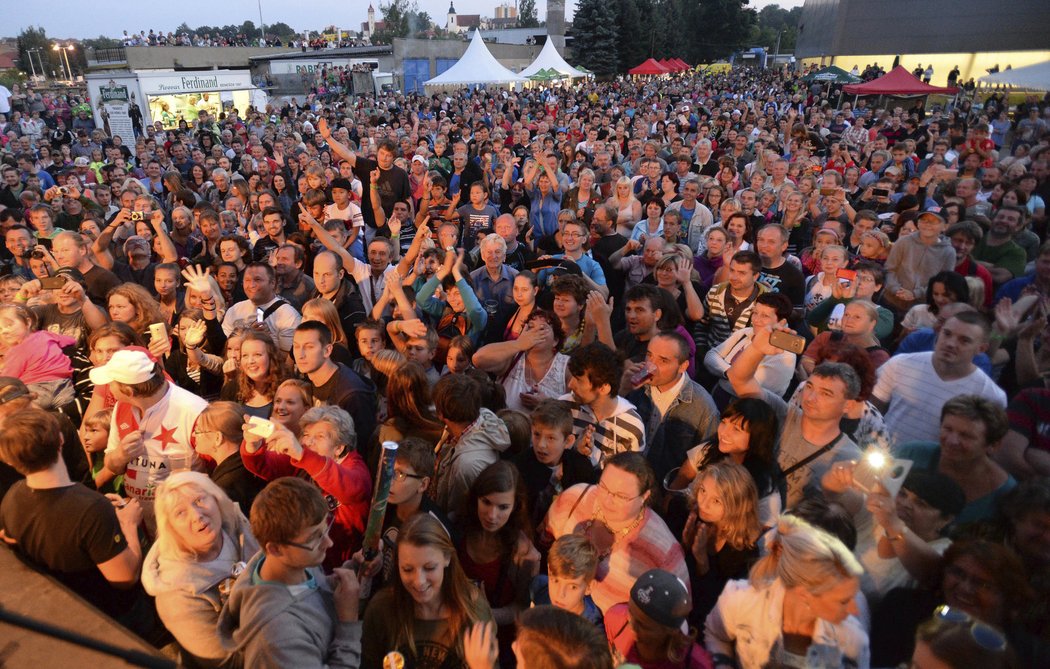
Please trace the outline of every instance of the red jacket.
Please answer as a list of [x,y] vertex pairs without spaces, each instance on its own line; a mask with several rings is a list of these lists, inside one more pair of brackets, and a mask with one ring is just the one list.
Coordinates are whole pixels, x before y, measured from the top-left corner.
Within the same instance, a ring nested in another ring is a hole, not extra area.
[[323,566],[326,572],[343,565],[361,546],[371,502],[372,479],[364,459],[356,452],[349,452],[340,462],[305,449],[300,460],[294,461],[289,456],[262,449],[254,453],[249,453],[242,442],[241,454],[245,467],[251,472],[268,481],[284,476],[303,476],[304,472],[319,486],[335,516],[330,535],[334,545],[328,550]]

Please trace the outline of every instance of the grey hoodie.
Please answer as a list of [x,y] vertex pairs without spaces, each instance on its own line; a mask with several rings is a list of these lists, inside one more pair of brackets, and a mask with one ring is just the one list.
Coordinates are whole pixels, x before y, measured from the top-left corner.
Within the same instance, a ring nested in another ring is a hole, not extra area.
[[[201,563],[186,559],[162,557],[158,548],[160,544],[155,543],[145,558],[141,580],[146,591],[156,598],[157,611],[162,621],[183,649],[193,657],[198,665],[206,667],[240,667],[239,658],[223,648],[215,627],[234,576],[241,572],[222,568],[217,562]],[[232,541],[236,547],[235,561],[241,563],[239,568],[260,550],[251,533],[248,521],[238,512],[224,529],[224,541]]]
[[478,419],[463,433],[458,442],[450,443],[450,434],[446,428],[438,444],[438,453],[432,497],[436,504],[452,517],[461,511],[467,499],[470,487],[479,474],[488,466],[499,460],[501,452],[505,451],[510,445],[509,433],[505,423],[495,414],[487,408],[482,408]]
[[948,239],[943,236],[931,245],[927,246],[920,241],[918,232],[900,238],[893,246],[886,262],[885,292],[891,294],[902,288],[912,292],[916,299],[923,300],[929,279],[940,272],[954,270],[956,263],[956,254]]
[[317,586],[294,594],[287,585],[257,579],[258,568],[265,556],[258,553],[237,580],[219,618],[218,630],[223,646],[241,657],[245,666],[253,669],[284,668],[307,669],[329,667],[344,669],[360,669],[362,622],[338,622],[333,595],[321,568],[311,568],[307,571]]

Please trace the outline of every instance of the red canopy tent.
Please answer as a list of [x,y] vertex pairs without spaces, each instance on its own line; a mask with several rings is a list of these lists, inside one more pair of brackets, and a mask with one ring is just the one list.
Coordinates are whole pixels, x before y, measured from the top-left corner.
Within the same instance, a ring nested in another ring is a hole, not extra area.
[[684,61],[678,58],[677,58],[672,59],[684,70],[688,70],[692,68],[689,64]]
[[639,65],[629,70],[627,74],[634,75],[650,75],[667,74],[670,70],[662,65],[651,57]]
[[954,94],[959,90],[954,87],[938,87],[927,84],[917,78],[902,66],[897,66],[887,74],[877,79],[864,83],[847,85],[842,88],[845,93],[861,96],[868,95],[908,96],[938,94]]

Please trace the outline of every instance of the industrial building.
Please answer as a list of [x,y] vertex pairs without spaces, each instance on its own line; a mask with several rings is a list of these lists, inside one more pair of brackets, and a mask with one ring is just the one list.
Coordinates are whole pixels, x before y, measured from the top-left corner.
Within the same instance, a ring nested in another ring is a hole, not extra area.
[[847,71],[875,63],[889,71],[897,57],[901,65],[910,70],[920,65],[933,67],[933,85],[946,85],[948,73],[956,66],[960,71],[959,82],[980,78],[993,68],[1019,67],[1050,60],[1050,3],[1045,0],[925,0],[919,3],[912,0],[805,0],[794,55],[803,64],[835,65]]

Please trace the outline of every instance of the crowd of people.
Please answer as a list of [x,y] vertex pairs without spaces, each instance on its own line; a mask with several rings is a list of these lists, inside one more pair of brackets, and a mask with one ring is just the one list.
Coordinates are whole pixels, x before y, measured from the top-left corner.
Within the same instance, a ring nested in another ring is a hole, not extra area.
[[[123,139],[86,125],[73,132],[54,108],[32,109],[24,94],[0,121],[3,132],[0,261],[0,536],[22,555],[153,644],[191,666],[304,666],[444,668],[777,667],[1033,667],[1050,665],[1050,254],[1045,203],[1050,194],[1050,99],[993,97],[930,107],[834,105],[823,86],[808,86],[796,72],[739,69],[641,82],[621,79],[550,90],[460,90],[427,97],[390,93],[222,112]],[[366,525],[386,442],[398,444],[379,546],[365,545]],[[9,117],[28,113],[46,127],[31,133]]]
[[[241,32],[231,37],[218,33],[179,33],[150,30],[141,30],[137,33],[124,31],[120,39],[125,47],[136,46],[168,46],[217,47],[246,47],[287,46],[293,48],[306,45],[305,40],[288,39],[282,40],[280,36],[274,35],[250,38]],[[313,48],[313,40],[309,43]]]

